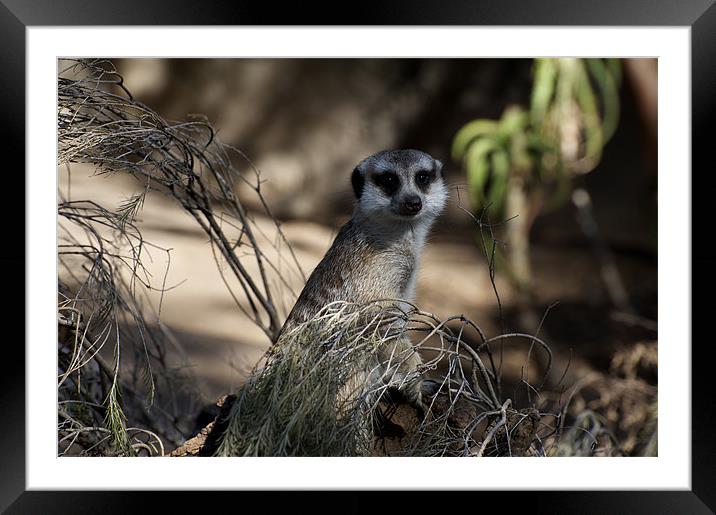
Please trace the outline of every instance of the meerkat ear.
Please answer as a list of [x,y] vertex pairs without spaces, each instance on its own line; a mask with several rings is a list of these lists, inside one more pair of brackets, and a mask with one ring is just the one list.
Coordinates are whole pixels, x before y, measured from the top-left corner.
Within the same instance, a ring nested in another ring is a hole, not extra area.
[[435,171],[438,176],[442,176],[442,172],[443,164],[440,160],[436,159],[434,159],[434,161]]
[[362,194],[365,181],[365,178],[357,166],[352,173],[351,181],[354,193],[356,198],[360,199]]

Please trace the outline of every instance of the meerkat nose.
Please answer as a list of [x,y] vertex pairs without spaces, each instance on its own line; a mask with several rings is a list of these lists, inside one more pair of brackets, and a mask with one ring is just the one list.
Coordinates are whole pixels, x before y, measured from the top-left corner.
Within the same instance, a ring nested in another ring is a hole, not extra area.
[[420,211],[422,207],[422,203],[421,198],[417,195],[412,195],[405,198],[401,205],[401,214],[408,215],[415,215]]

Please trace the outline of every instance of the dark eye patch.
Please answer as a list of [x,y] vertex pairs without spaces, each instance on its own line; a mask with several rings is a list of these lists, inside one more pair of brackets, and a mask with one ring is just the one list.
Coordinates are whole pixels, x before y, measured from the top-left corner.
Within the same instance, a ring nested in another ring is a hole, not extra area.
[[415,174],[414,178],[415,182],[419,189],[423,191],[427,190],[431,182],[435,181],[435,171],[431,170],[420,170]]
[[395,173],[391,172],[382,172],[384,173],[377,174],[372,177],[376,185],[381,188],[386,195],[391,196],[399,189],[400,185],[400,179]]

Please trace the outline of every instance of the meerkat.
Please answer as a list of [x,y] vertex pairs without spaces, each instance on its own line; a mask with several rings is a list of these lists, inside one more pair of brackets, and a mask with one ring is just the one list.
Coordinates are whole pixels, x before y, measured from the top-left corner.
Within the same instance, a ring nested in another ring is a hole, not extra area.
[[[352,172],[351,182],[356,201],[352,217],[339,231],[330,248],[312,273],[284,324],[281,334],[313,317],[327,304],[337,301],[362,303],[385,299],[400,299],[412,302],[415,296],[416,279],[423,247],[432,224],[444,208],[447,198],[447,191],[442,172],[442,163],[426,153],[416,150],[388,150],[374,154],[361,161]],[[413,351],[389,373],[392,381],[411,404],[418,407],[422,404],[421,380],[404,381],[421,363],[418,353]],[[379,352],[379,358],[386,363],[394,356],[412,348],[412,343],[404,337],[396,344]],[[383,364],[381,375],[388,375]]]

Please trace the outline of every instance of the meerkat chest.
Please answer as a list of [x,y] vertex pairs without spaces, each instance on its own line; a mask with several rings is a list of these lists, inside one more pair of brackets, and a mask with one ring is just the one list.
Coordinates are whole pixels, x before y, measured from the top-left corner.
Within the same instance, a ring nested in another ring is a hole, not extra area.
[[379,278],[376,282],[384,291],[380,292],[381,296],[411,300],[414,296],[417,269],[419,257],[412,245],[408,243],[396,245],[377,256],[374,270]]
[[414,263],[409,275],[408,280],[404,287],[402,292],[401,297],[406,300],[413,301],[415,298],[415,294],[419,265],[419,261],[418,256],[415,256]]

